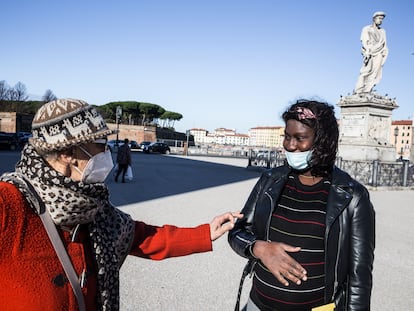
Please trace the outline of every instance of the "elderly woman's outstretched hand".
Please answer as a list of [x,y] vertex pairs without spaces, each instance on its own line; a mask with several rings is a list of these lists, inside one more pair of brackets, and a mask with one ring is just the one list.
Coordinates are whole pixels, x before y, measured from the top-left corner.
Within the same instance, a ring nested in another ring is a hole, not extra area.
[[230,230],[234,227],[234,224],[237,219],[241,219],[244,215],[239,212],[235,212],[228,212],[221,215],[219,215],[213,218],[213,219],[210,223],[210,228],[211,240],[213,241],[217,239]]

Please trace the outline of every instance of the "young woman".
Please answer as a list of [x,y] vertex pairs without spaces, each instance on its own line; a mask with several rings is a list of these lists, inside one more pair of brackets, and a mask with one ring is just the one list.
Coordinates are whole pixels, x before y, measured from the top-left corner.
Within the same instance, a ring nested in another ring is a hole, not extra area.
[[333,106],[325,103],[315,101],[299,100],[283,113],[285,125],[284,147],[287,161],[286,165],[275,168],[263,173],[251,193],[242,211],[244,218],[237,221],[235,226],[229,233],[228,239],[231,246],[238,254],[249,259],[249,264],[244,271],[253,273],[253,282],[246,310],[310,310],[315,307],[329,304],[337,310],[369,310],[372,284],[372,274],[375,238],[375,215],[367,189],[334,165],[337,149],[339,132]]

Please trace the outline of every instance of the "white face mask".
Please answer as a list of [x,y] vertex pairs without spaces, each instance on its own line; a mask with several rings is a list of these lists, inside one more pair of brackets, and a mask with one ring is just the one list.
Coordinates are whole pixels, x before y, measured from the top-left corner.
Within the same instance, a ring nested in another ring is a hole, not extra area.
[[298,170],[303,170],[309,167],[309,161],[311,158],[312,152],[313,151],[310,150],[303,152],[291,152],[285,151],[286,157],[288,163],[293,169]]
[[111,171],[114,165],[113,163],[112,156],[110,150],[108,150],[99,153],[93,156],[87,151],[83,148],[79,146],[80,149],[87,154],[90,158],[82,172],[76,167],[74,168],[81,173],[81,181],[88,183],[103,183],[108,175]]

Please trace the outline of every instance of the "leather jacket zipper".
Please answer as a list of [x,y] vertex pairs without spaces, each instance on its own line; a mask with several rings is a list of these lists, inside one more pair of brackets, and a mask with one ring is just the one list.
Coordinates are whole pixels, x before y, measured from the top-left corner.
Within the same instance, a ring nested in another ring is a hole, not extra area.
[[[270,210],[269,216],[267,221],[266,236],[266,241],[269,242],[270,242],[269,236],[270,234],[270,227],[272,211],[272,209],[271,207]],[[249,275],[250,279],[252,277],[254,272],[254,268],[257,262],[257,260],[255,260],[252,265],[250,271]],[[265,191],[265,195],[266,195],[269,197],[271,205],[272,208],[273,205],[273,200],[271,196],[271,195],[266,192]]]
[[270,233],[270,227],[272,212],[273,203],[273,199],[271,195],[267,192],[264,194],[268,196],[270,200],[270,204],[271,208],[269,210],[269,214],[267,222],[266,235],[266,241],[269,242],[270,242],[270,237],[269,239]]
[[[333,301],[339,284],[338,279],[338,274],[339,258],[341,243],[338,243],[337,253],[336,255],[335,270],[334,285],[333,292],[331,300]],[[341,237],[343,228],[342,227],[342,223],[343,222],[339,221],[339,237]]]

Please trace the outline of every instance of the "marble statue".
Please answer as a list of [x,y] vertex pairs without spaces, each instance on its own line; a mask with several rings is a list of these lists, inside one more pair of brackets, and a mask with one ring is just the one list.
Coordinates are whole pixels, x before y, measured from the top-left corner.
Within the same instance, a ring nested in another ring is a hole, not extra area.
[[382,68],[386,60],[388,54],[388,50],[386,42],[386,31],[380,27],[386,14],[383,12],[375,12],[373,15],[373,24],[363,27],[360,38],[362,45],[363,64],[360,70],[360,74],[354,90],[354,94],[367,93],[371,93],[374,88],[382,78]]

